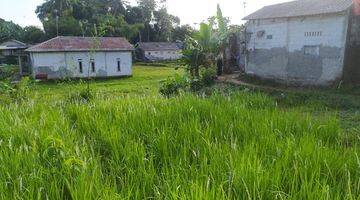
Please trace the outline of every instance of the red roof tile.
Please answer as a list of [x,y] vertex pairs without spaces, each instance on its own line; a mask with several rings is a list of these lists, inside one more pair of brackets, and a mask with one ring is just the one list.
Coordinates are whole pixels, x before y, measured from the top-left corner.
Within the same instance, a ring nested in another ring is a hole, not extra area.
[[30,47],[25,51],[34,52],[53,52],[76,51],[92,51],[90,50],[97,51],[130,51],[134,50],[133,46],[124,38],[118,37],[99,37],[95,38],[91,37],[68,37],[61,36],[54,38],[37,45]]

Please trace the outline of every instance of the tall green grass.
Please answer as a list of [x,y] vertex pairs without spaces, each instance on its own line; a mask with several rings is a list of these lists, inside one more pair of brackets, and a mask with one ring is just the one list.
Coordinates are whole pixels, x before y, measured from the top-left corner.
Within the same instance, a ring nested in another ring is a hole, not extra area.
[[31,101],[20,104],[0,105],[0,199],[217,199],[360,199],[360,174],[359,143],[356,139],[344,142],[345,134],[340,127],[336,112],[332,115],[314,117],[309,113],[294,109],[284,110],[278,108],[275,102],[265,95],[237,92],[230,95],[215,94],[206,98],[187,94],[174,98],[168,99],[156,97],[124,97],[116,99],[106,99],[98,98],[88,103],[72,103],[68,101]]

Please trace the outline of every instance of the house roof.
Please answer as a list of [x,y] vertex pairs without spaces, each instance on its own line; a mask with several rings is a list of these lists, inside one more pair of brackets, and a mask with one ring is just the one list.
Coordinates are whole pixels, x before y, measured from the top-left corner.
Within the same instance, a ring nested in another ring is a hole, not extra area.
[[54,38],[37,45],[35,45],[27,49],[26,51],[33,52],[64,52],[85,51],[130,51],[134,50],[133,46],[124,38],[118,37],[99,37],[95,38],[91,37],[70,37],[61,36]]
[[15,40],[10,40],[5,42],[4,42],[0,44],[0,50],[7,50],[20,49],[24,49],[28,48],[28,45],[19,41]]
[[139,48],[145,51],[157,51],[174,50],[179,50],[181,49],[179,45],[180,44],[175,43],[165,42],[142,42],[137,44],[137,48]]
[[324,14],[339,13],[345,11],[351,7],[353,0],[298,0],[290,2],[266,6],[244,18],[244,20],[264,19],[279,18],[297,17],[302,16],[307,16]]

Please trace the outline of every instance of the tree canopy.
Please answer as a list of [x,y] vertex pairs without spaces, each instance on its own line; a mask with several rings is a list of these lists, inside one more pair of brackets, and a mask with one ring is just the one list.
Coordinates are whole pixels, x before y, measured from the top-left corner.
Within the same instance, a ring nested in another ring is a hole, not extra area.
[[185,35],[190,33],[188,26],[180,27],[180,18],[169,14],[164,4],[167,0],[137,0],[138,6],[130,6],[126,1],[120,0],[46,0],[43,4],[37,7],[36,13],[43,24],[44,30],[48,38],[52,38],[59,34],[65,36],[69,35],[76,36],[90,36],[94,35],[94,26],[98,28],[97,32],[102,34],[102,36],[120,36],[125,37],[134,43],[140,41],[173,41],[185,38]]
[[28,26],[23,28],[20,26],[10,21],[6,21],[2,19],[0,19],[0,43],[5,41],[8,40],[13,39],[21,41],[26,43],[33,44],[41,42],[45,39],[45,34],[41,29],[34,26]]

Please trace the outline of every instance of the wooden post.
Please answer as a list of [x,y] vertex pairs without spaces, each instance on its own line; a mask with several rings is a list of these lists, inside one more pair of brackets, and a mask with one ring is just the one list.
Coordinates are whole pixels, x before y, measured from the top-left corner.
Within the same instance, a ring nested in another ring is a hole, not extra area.
[[23,71],[21,57],[22,56],[18,55],[18,60],[19,70],[21,77],[23,75]]

